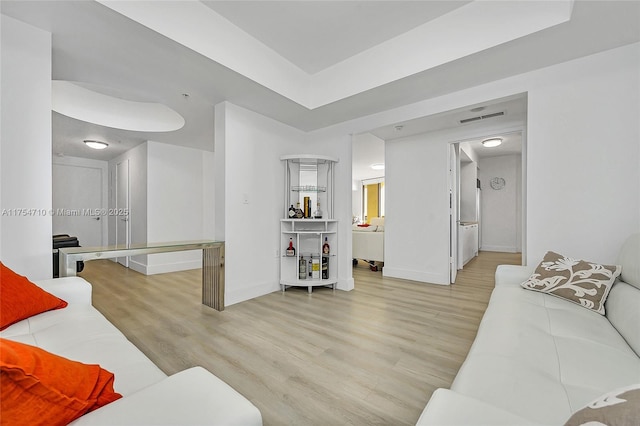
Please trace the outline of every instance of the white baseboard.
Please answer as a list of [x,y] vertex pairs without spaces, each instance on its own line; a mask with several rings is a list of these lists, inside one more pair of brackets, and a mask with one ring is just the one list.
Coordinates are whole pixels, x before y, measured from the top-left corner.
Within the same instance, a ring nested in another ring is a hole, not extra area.
[[503,252],[514,253],[521,252],[516,247],[510,246],[488,245],[483,244],[480,250],[483,251]]
[[193,261],[179,262],[154,265],[148,265],[130,259],[129,264],[129,268],[146,275],[150,275],[173,272],[196,269],[202,268],[202,260]]
[[238,303],[258,297],[277,291],[280,291],[280,285],[276,282],[265,282],[256,284],[249,287],[236,290],[229,290],[229,283],[225,283],[225,306],[229,306]]
[[448,274],[443,276],[443,275],[419,271],[395,268],[385,266],[383,269],[383,276],[410,280],[434,284],[445,285],[449,285],[449,278]]
[[346,279],[339,279],[336,288],[340,290],[346,291],[350,291],[354,289],[355,285],[354,279],[353,278],[350,278]]

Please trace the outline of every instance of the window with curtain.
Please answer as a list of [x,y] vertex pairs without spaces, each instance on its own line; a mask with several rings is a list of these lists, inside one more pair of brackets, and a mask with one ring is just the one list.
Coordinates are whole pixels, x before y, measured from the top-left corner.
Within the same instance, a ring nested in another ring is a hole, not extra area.
[[363,181],[363,204],[362,202],[363,209],[362,216],[365,222],[366,223],[370,223],[371,218],[380,217],[384,217],[385,213],[385,194],[384,179],[376,179],[374,180]]

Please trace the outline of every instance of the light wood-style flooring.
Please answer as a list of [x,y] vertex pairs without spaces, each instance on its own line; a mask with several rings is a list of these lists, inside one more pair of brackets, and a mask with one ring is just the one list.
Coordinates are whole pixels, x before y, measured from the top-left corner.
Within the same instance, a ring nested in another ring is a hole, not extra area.
[[86,262],[82,276],[93,284],[93,304],[163,371],[169,375],[200,364],[236,389],[260,409],[265,425],[414,425],[435,388],[450,386],[472,343],[494,285],[494,274],[497,264],[520,264],[520,254],[483,252],[464,267],[453,286],[440,286],[382,277],[381,272],[373,272],[362,262],[354,268],[355,290],[348,292],[321,287],[309,295],[306,288],[277,292],[231,306],[221,313],[201,304],[201,270],[146,276],[107,260]]

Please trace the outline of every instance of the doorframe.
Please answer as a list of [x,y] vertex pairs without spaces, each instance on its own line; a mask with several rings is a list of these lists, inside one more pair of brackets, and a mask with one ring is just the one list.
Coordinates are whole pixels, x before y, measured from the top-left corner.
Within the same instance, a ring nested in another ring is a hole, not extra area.
[[[520,223],[521,251],[521,264],[526,266],[527,230],[527,170],[527,127],[525,123],[524,125],[506,127],[503,129],[487,129],[483,132],[479,130],[476,135],[468,136],[458,140],[450,141],[449,144],[459,146],[460,143],[472,140],[515,133],[520,133],[521,137],[521,174],[520,178],[521,202],[521,213],[519,217]],[[457,253],[457,245],[459,241],[456,239],[455,245],[456,251],[453,251],[454,261],[457,265],[458,258]],[[451,231],[450,232],[450,242],[449,246],[450,254],[453,246]],[[456,178],[459,184],[459,166]],[[459,193],[458,195],[458,212],[459,210]],[[478,244],[481,245],[481,240]]]
[[[120,245],[123,243],[118,240],[120,226],[124,223],[125,225],[125,240],[124,245],[128,247],[131,240],[131,228],[130,193],[130,162],[128,158],[125,158],[115,164],[114,171],[114,204],[116,211],[124,209],[129,213],[124,218],[120,216],[115,216],[115,231],[114,229],[115,244]],[[119,205],[119,191],[120,187],[119,176],[119,170],[123,164],[125,168],[126,178],[126,205],[124,206]],[[118,257],[115,261],[126,267],[129,267],[130,259],[129,255],[122,257]]]

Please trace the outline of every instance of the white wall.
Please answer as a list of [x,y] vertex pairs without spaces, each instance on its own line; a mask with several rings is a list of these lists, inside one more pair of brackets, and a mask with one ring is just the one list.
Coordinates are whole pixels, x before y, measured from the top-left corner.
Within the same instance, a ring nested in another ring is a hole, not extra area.
[[[519,200],[521,191],[519,173],[522,159],[520,155],[509,155],[496,157],[481,158],[479,164],[480,170],[479,177],[482,185],[481,208],[481,224],[482,229],[481,236],[481,246],[483,250],[503,252],[520,252],[521,248],[519,244],[520,238],[519,218],[521,211]],[[493,177],[503,177],[506,182],[505,186],[499,190],[491,189],[490,182]]]
[[215,122],[216,130],[215,146],[216,188],[215,200],[216,212],[215,239],[225,240],[225,304],[228,305],[279,290],[279,253],[285,247],[280,247],[280,219],[284,217],[284,166],[280,159],[281,155],[307,153],[306,134],[301,131],[235,105],[226,102],[215,106]]
[[[49,213],[52,203],[51,105],[51,34],[1,14],[1,79],[0,182],[0,208],[2,212],[0,224],[0,260],[16,272],[34,280],[52,278],[52,219]],[[13,209],[30,209],[24,213]]]
[[[204,212],[205,200],[209,203],[214,193],[204,196],[204,164],[203,160],[205,151],[150,141],[147,144],[147,169],[147,242],[151,243],[176,241],[197,240],[204,240]],[[202,268],[202,250],[148,255],[145,274],[151,274]]]
[[529,122],[527,174],[528,188],[527,212],[528,228],[528,262],[536,264],[547,250],[554,250],[572,257],[602,262],[614,262],[622,243],[631,233],[640,231],[640,128],[637,121],[640,116],[640,47],[637,44],[596,55],[537,72],[529,94]]
[[[110,206],[115,206],[115,185],[116,163],[129,159],[130,218],[132,243],[151,243],[177,241],[212,239],[214,224],[213,162],[214,156],[212,152],[166,144],[152,141],[148,141],[130,150],[109,162],[110,176]],[[191,269],[196,269],[202,266],[201,250],[138,256],[131,257],[130,268],[147,275]],[[115,241],[115,218],[110,218],[109,227],[109,240],[112,245]]]
[[386,192],[385,245],[383,275],[393,277],[442,284],[449,284],[449,257],[448,250],[449,228],[448,152],[449,148],[448,141],[442,134],[425,134],[391,141],[387,141],[385,154],[386,174],[385,178]]

